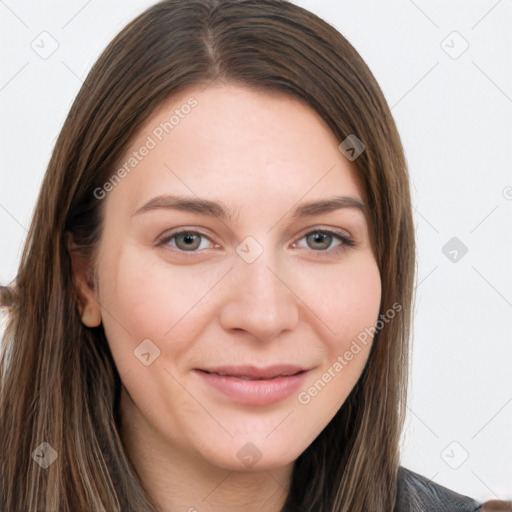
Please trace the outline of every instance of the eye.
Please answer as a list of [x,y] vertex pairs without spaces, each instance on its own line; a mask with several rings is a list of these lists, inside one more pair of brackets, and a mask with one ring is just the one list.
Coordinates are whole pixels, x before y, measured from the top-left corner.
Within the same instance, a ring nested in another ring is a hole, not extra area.
[[[307,247],[301,246],[296,241],[292,246],[294,247],[311,249],[319,255],[322,253],[336,253],[350,247],[354,247],[355,243],[353,239],[348,236],[335,231],[323,229],[318,229],[307,233],[298,240],[306,240]],[[155,244],[159,246],[168,246],[180,252],[197,253],[201,250],[221,247],[217,244],[214,244],[206,234],[195,230],[183,230],[169,233]],[[208,242],[213,245],[208,246]]]
[[183,230],[167,235],[156,244],[159,245],[168,245],[180,251],[187,252],[195,252],[201,249],[205,249],[207,248],[203,242],[205,240],[212,241],[206,235],[200,232],[192,230]]
[[[307,248],[309,248],[316,252],[337,252],[346,248],[347,247],[354,247],[355,243],[353,239],[347,236],[337,232],[329,230],[325,230],[314,230],[304,235],[300,240],[306,239]],[[295,243],[292,245],[296,246],[299,244]],[[338,242],[333,245],[333,242]]]

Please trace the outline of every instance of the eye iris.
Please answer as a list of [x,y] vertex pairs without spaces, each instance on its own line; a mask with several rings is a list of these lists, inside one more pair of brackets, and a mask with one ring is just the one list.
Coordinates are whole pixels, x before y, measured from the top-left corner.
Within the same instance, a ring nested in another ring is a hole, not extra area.
[[[307,236],[308,242],[312,240],[313,240],[314,244],[319,243],[320,243],[321,247],[313,247],[311,248],[320,249],[327,249],[330,245],[332,237],[333,236],[325,233],[315,233]],[[326,239],[328,243],[325,246],[325,244]]]
[[[191,232],[187,233],[181,233],[174,235],[176,241],[176,245],[180,250],[191,251],[197,250],[200,244],[201,235]],[[331,244],[333,237],[331,234],[322,232],[315,232],[305,236],[311,248],[316,249],[328,249]],[[311,247],[310,243],[311,241],[314,247]]]
[[[180,249],[189,250],[194,250],[198,248],[200,244],[200,235],[195,234],[191,233],[182,234],[176,235],[176,244]],[[184,240],[185,242],[184,246],[180,247],[179,240]]]

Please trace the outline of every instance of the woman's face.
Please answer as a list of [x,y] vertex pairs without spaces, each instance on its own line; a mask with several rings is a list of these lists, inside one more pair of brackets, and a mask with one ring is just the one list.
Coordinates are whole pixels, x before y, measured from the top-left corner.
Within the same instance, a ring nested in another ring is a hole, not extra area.
[[340,142],[312,109],[286,96],[264,93],[233,85],[210,86],[203,91],[194,87],[172,98],[147,122],[115,169],[118,176],[94,193],[104,201],[105,215],[97,262],[97,296],[104,328],[124,389],[121,403],[124,422],[135,422],[139,431],[170,453],[179,453],[225,469],[241,471],[277,468],[293,462],[328,424],[348,396],[362,372],[371,347],[371,335],[360,336],[377,322],[381,293],[380,275],[370,243],[369,227],[363,211],[356,207],[311,206],[343,196],[362,201],[364,196],[356,181],[355,166],[337,149]]

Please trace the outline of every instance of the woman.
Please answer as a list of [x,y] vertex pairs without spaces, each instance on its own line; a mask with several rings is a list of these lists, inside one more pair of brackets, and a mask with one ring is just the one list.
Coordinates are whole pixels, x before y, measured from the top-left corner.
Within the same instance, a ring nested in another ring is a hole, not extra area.
[[345,512],[445,510],[476,511],[482,506],[400,466],[399,440],[404,420],[415,260],[415,245],[407,169],[399,135],[379,86],[356,50],[334,28],[307,11],[283,0],[166,0],[151,7],[128,25],[110,44],[88,75],[65,122],[46,173],[15,283],[2,291],[3,303],[11,308],[2,351],[0,402],[0,510],[16,511],[328,511]]

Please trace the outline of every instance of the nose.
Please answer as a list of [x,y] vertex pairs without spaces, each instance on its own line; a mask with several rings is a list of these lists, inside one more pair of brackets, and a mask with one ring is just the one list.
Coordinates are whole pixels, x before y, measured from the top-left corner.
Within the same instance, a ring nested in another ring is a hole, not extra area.
[[285,272],[283,268],[278,266],[276,259],[271,256],[271,251],[265,249],[262,254],[250,264],[240,257],[236,258],[234,267],[228,275],[227,289],[220,314],[220,320],[222,327],[226,330],[241,330],[245,331],[261,341],[270,341],[276,338],[284,331],[291,331],[298,325],[300,299],[294,294],[289,272]]

